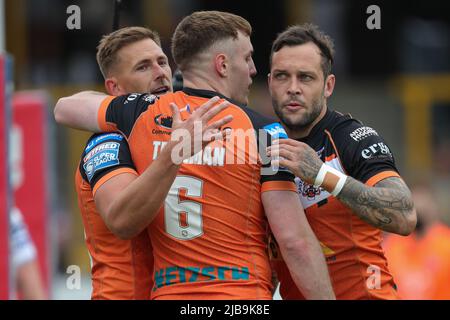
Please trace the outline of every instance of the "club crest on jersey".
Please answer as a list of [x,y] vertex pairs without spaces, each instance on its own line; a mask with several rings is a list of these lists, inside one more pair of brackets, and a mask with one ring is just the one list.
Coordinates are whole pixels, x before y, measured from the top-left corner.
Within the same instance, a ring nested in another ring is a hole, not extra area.
[[298,191],[301,195],[309,200],[313,200],[316,198],[315,197],[320,195],[322,190],[320,187],[316,187],[313,185],[311,185],[299,179],[298,186]]
[[168,129],[170,129],[172,128],[173,118],[170,116],[165,116],[162,114],[158,114],[154,119],[155,124],[156,124],[161,127]]
[[277,123],[273,123],[263,127],[263,128],[266,132],[270,134],[273,139],[287,139],[288,137],[287,133],[281,125],[282,124]]

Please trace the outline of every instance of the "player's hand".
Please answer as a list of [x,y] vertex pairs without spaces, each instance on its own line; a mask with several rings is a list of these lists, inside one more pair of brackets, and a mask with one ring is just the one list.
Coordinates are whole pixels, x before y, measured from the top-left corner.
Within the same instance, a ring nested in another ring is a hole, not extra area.
[[313,184],[320,169],[323,163],[314,150],[306,144],[292,139],[281,139],[273,141],[272,146],[267,148],[267,155],[272,157],[272,166],[278,166],[288,168],[291,172],[304,181],[308,183]]
[[211,123],[208,122],[231,105],[228,101],[219,102],[220,98],[216,96],[212,98],[196,109],[186,120],[182,120],[181,114],[178,106],[174,103],[170,104],[173,115],[171,141],[179,141],[175,152],[181,157],[181,161],[188,158],[197,153],[212,141],[224,139],[230,133],[226,130],[222,131],[219,129],[234,119],[231,115],[225,115]]

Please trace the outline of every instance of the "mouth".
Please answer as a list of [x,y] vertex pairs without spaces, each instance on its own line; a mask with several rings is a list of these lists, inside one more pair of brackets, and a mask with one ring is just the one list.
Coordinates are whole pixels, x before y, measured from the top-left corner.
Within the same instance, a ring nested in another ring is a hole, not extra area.
[[305,107],[298,102],[290,102],[286,104],[285,103],[285,108],[290,111],[296,111],[304,108]]
[[170,87],[168,86],[163,86],[159,87],[152,91],[151,93],[155,95],[162,95],[166,93],[170,90]]

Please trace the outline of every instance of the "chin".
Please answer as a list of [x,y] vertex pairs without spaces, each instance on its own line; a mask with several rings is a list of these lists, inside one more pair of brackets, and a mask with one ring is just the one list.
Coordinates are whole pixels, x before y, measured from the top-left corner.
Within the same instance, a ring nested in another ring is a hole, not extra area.
[[306,120],[302,117],[296,116],[286,116],[286,114],[283,118],[284,120],[283,122],[290,127],[294,127],[303,126],[305,121]]
[[243,96],[242,103],[247,106],[249,102],[249,98],[247,94],[244,98]]

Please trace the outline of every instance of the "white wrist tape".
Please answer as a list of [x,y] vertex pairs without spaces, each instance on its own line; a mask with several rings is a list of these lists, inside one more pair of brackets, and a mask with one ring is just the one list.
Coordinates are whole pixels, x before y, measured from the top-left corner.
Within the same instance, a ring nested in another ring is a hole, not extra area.
[[348,176],[341,172],[323,163],[316,177],[314,184],[315,187],[322,187],[336,197],[339,194],[343,187]]

